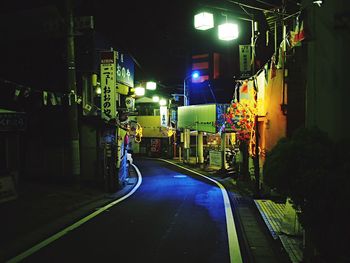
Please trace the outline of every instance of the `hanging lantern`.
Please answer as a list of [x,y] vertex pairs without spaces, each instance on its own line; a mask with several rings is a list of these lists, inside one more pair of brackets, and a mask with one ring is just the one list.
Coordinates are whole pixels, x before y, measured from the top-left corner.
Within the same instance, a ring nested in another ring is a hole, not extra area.
[[211,13],[206,12],[202,12],[194,16],[194,25],[197,30],[207,30],[214,27],[214,23],[213,14]]
[[238,26],[237,24],[229,23],[225,23],[218,26],[218,36],[220,40],[230,41],[231,40],[238,38]]

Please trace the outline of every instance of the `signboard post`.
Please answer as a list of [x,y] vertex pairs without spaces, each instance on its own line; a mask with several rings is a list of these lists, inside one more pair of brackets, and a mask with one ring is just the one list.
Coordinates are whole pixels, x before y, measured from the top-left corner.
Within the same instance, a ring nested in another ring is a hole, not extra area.
[[250,75],[249,74],[251,71],[251,46],[249,45],[239,45],[240,63],[240,69],[241,77],[245,77]]
[[167,107],[165,106],[160,106],[160,118],[161,118],[160,122],[162,127],[168,127],[167,109]]
[[222,163],[222,155],[220,151],[215,151],[211,150],[209,153],[209,160],[210,166],[221,167]]

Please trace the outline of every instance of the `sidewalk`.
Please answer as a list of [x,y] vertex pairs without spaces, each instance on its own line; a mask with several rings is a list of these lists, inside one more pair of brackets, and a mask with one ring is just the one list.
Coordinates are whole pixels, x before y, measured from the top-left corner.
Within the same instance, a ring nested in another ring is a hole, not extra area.
[[79,188],[76,186],[66,184],[58,184],[43,182],[22,182],[18,198],[14,200],[4,203],[0,203],[1,214],[0,219],[0,262],[3,262],[31,247],[41,241],[92,212],[97,208],[101,207],[115,199],[116,199],[130,191],[137,182],[137,176],[131,167],[129,177],[127,183],[124,188],[113,194],[107,194],[101,189],[81,184]]
[[287,234],[286,228],[290,228],[293,229],[297,228],[297,222],[287,222],[286,218],[287,216],[286,204],[282,203],[277,203],[271,200],[265,200],[254,200],[255,204],[267,226],[271,234],[274,239],[280,239],[284,247],[290,258],[293,263],[298,263],[302,261],[302,247],[303,243],[302,236],[296,235]]

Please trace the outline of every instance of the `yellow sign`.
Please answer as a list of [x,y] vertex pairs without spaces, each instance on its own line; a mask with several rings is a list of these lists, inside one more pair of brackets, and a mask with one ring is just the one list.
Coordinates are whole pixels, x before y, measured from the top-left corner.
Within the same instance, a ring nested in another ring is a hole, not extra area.
[[161,127],[160,118],[159,116],[139,116],[135,117],[135,121],[142,127],[142,136],[147,138],[148,137],[158,137],[158,138],[162,137],[167,138],[168,136],[167,128],[163,127]]
[[178,110],[178,127],[183,128],[200,131],[212,133],[216,133],[216,123],[217,119],[216,104],[208,104],[204,105],[195,105],[179,107]]
[[117,87],[116,92],[123,95],[128,95],[129,91],[129,87],[123,84],[119,83],[117,83]]
[[113,51],[108,52],[101,52],[101,63],[100,67],[101,79],[101,117],[108,120],[116,117],[116,92],[115,88],[116,84],[116,70],[115,55]]

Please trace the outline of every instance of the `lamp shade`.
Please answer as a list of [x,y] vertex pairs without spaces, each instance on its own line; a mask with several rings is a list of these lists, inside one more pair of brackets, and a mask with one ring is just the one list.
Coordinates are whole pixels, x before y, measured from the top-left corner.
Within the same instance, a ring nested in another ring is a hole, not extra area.
[[159,102],[160,99],[158,95],[157,97],[156,95],[152,97],[153,102]]
[[206,30],[214,27],[214,23],[213,14],[211,13],[206,12],[202,12],[194,16],[194,25],[196,29],[201,30]]
[[224,40],[227,41],[232,40],[238,38],[238,34],[239,34],[238,30],[238,26],[237,24],[229,23],[225,23],[218,26],[218,36],[220,40]]
[[156,90],[157,85],[156,82],[152,81],[148,81],[146,84],[146,89],[149,90]]
[[144,96],[145,94],[145,88],[143,87],[136,87],[135,90],[135,95],[138,96]]
[[165,99],[160,99],[159,102],[160,106],[164,106],[167,105],[167,100]]

